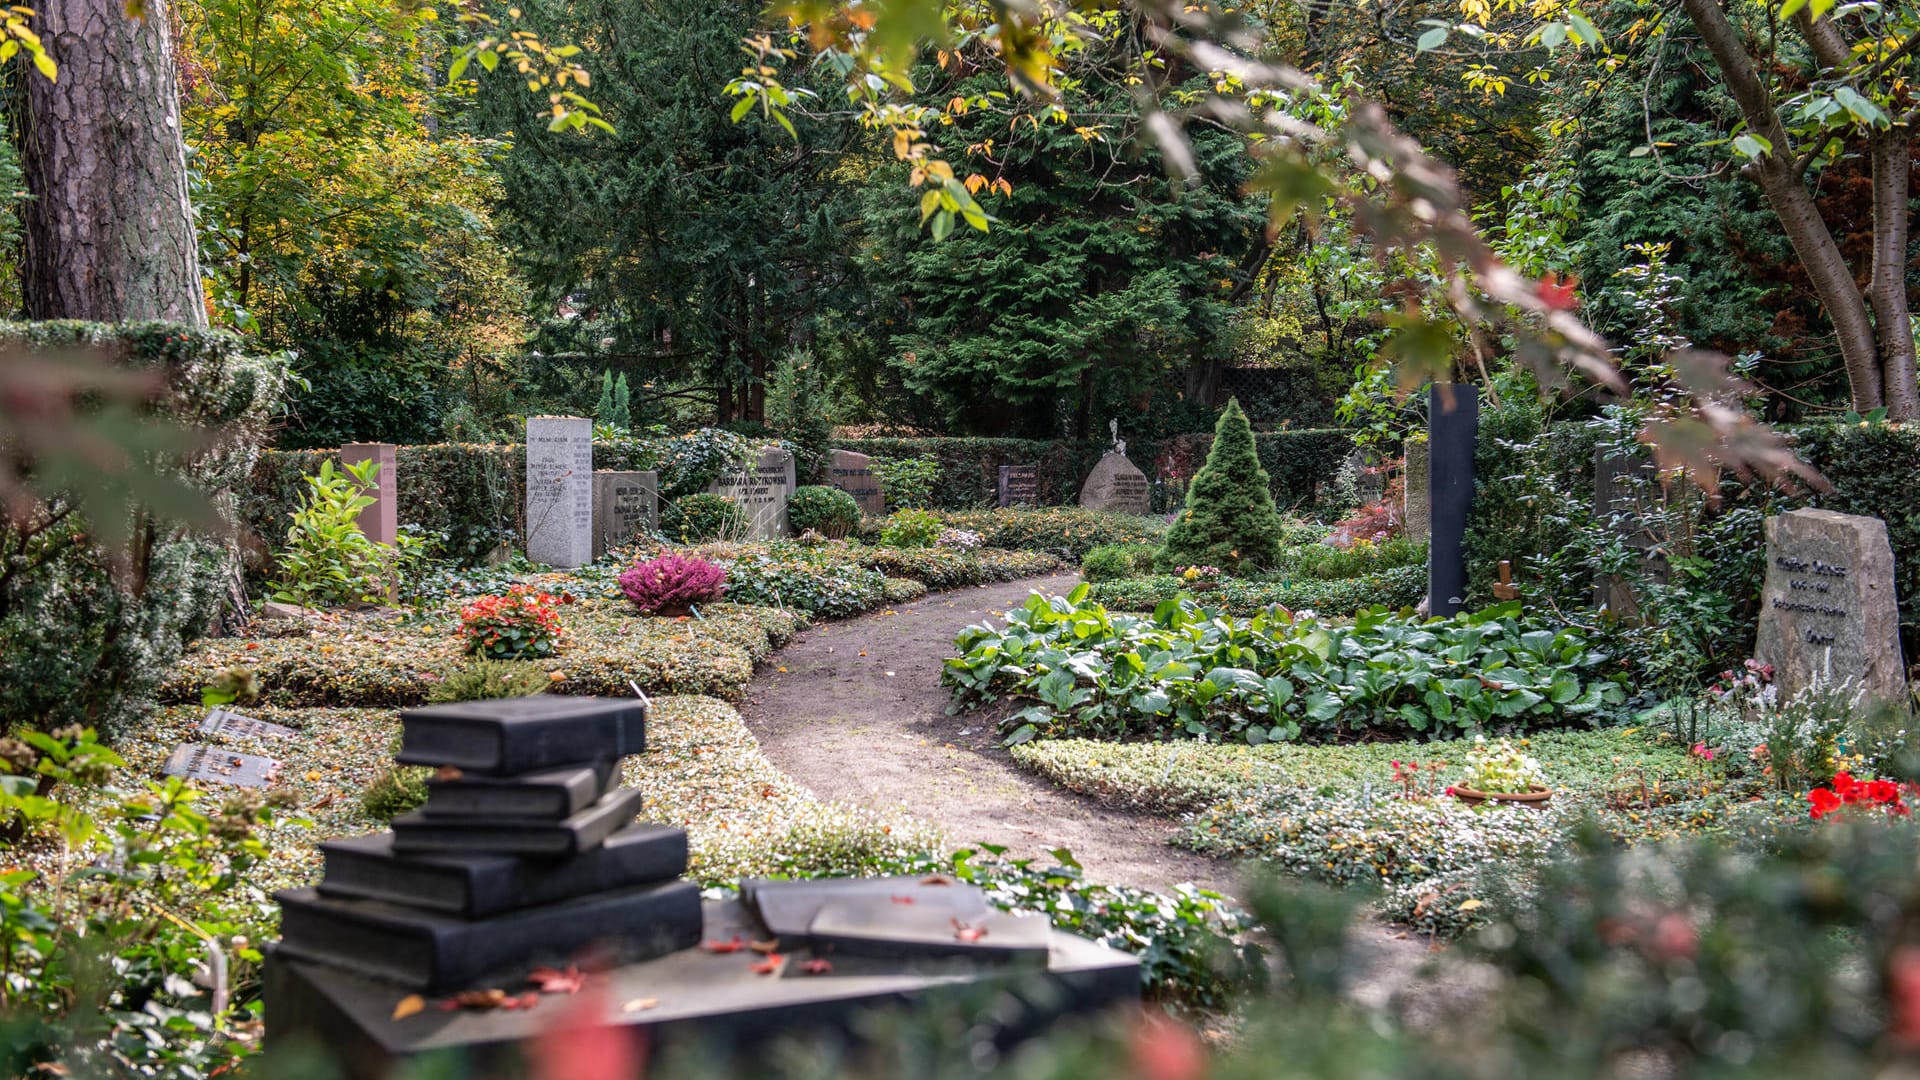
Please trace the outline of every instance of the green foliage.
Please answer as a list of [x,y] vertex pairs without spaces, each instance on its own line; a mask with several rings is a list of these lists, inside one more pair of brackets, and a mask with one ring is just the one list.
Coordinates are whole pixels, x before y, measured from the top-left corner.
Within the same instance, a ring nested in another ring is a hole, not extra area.
[[1327,617],[1344,618],[1372,606],[1395,610],[1415,608],[1426,593],[1428,580],[1425,566],[1408,566],[1356,577],[1324,581],[1306,578],[1283,581],[1226,578],[1204,594],[1194,592],[1194,584],[1172,575],[1106,581],[1093,585],[1088,598],[1115,611],[1151,612],[1164,602],[1181,597],[1202,597],[1207,604],[1234,615],[1248,618],[1275,604],[1293,611],[1312,611]]
[[1034,596],[1006,616],[1006,626],[972,625],[961,632],[943,673],[957,706],[1012,698],[1036,703],[1002,722],[1014,744],[1038,737],[1089,735],[1113,739],[1194,737],[1254,744],[1412,732],[1437,737],[1451,732],[1545,724],[1594,715],[1626,696],[1603,671],[1607,657],[1589,649],[1578,630],[1533,628],[1521,621],[1517,604],[1443,620],[1365,611],[1346,627],[1272,609],[1242,620],[1182,599],[1163,603],[1150,617],[1115,615],[1086,599],[1090,586],[1082,585],[1066,598]]
[[1094,583],[1151,575],[1158,550],[1153,546],[1141,544],[1108,544],[1096,547],[1089,551],[1081,563],[1081,573],[1084,580]]
[[880,485],[887,505],[897,509],[928,509],[934,505],[934,491],[938,476],[939,464],[932,456],[896,457],[875,456],[870,459],[869,468]]
[[1402,537],[1394,537],[1379,543],[1361,540],[1342,550],[1321,542],[1286,547],[1277,577],[1289,579],[1295,576],[1326,581],[1346,579],[1407,567],[1425,567],[1428,554],[1427,545]]
[[602,370],[600,396],[594,408],[593,415],[597,427],[613,428],[614,394],[614,381],[611,369]]
[[[1115,514],[1078,508],[1051,507],[1042,509],[1015,508],[953,512],[937,512],[933,515],[944,528],[963,529],[979,534],[984,547],[1048,553],[1076,565],[1093,547],[1115,543],[1158,543],[1165,526],[1156,519],[1127,514]],[[878,542],[888,518],[863,521],[861,537],[866,542]]]
[[1187,492],[1185,509],[1170,529],[1157,562],[1166,570],[1189,566],[1213,566],[1232,574],[1277,566],[1281,556],[1282,523],[1275,510],[1268,475],[1260,465],[1250,427],[1236,400],[1230,400],[1218,423],[1205,465],[1195,476]]
[[851,494],[837,488],[804,484],[794,490],[788,501],[788,521],[796,534],[812,530],[830,539],[842,539],[859,527],[861,516],[859,504]]
[[1061,563],[1045,552],[1008,551],[988,548],[966,551],[937,546],[916,548],[854,547],[849,550],[848,557],[863,566],[883,572],[891,578],[902,578],[917,581],[932,589],[949,589],[1018,579],[1059,570]]
[[532,695],[546,690],[551,684],[549,672],[534,662],[480,658],[451,672],[434,685],[427,695],[427,701],[434,704],[462,702]]
[[745,533],[747,522],[744,513],[736,503],[720,495],[704,492],[697,492],[678,497],[664,507],[661,513],[661,532],[683,543],[695,543],[717,539],[732,539]]
[[943,528],[942,520],[925,510],[901,509],[886,517],[880,533],[880,542],[886,546],[901,549],[909,549],[929,547],[935,544]]
[[839,558],[829,549],[811,549],[789,544],[749,547],[729,557],[716,555],[713,561],[727,571],[727,600],[736,603],[791,609],[814,617],[841,618],[879,607],[885,598],[885,575]]
[[829,402],[820,365],[809,352],[797,351],[787,355],[774,372],[767,385],[766,408],[768,420],[793,447],[797,482],[802,485],[814,484],[824,478],[832,437],[833,411]]
[[359,602],[389,602],[398,595],[403,577],[417,566],[423,556],[418,540],[405,533],[396,536],[393,548],[369,540],[358,524],[358,514],[376,501],[365,493],[379,486],[378,461],[347,464],[341,473],[330,460],[322,462],[319,472],[307,478],[308,493],[301,507],[293,513],[284,548],[276,553],[277,575],[273,584],[275,599],[304,606],[327,607]]
[[615,380],[609,417],[609,422],[615,429],[628,430],[632,427],[631,396],[626,373],[622,371]]
[[430,773],[426,768],[395,766],[381,772],[360,795],[361,807],[371,820],[378,823],[390,822],[394,817],[412,810],[424,804],[428,796],[426,781]]

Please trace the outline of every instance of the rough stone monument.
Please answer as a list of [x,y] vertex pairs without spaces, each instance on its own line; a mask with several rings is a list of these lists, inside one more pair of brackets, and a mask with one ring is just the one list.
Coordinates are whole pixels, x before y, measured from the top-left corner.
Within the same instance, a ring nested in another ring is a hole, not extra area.
[[1905,668],[1899,637],[1893,558],[1885,523],[1878,518],[1843,514],[1822,509],[1799,509],[1765,520],[1767,570],[1755,651],[1758,658],[1774,667],[1774,681],[1783,702],[1816,685],[1859,694],[1870,703],[1903,701],[1906,696]]
[[762,450],[757,462],[723,472],[708,489],[740,505],[747,519],[749,537],[753,539],[772,539],[792,535],[787,513],[788,501],[796,485],[795,465],[791,453],[775,448]]
[[871,471],[870,456],[847,450],[832,450],[829,456],[827,474],[831,485],[853,496],[864,515],[883,516],[886,512],[881,480]]
[[1004,465],[999,467],[997,505],[1002,508],[1018,505],[1037,505],[1039,500],[1038,467],[1035,463],[1034,464]]
[[357,519],[362,532],[376,543],[393,547],[397,534],[397,448],[394,444],[374,443],[353,443],[342,446],[339,456],[344,464],[356,464],[371,460],[378,464],[376,487],[367,493],[375,501],[360,511]]
[[562,568],[574,568],[590,562],[593,556],[592,420],[573,417],[529,417],[526,422],[526,509],[527,555],[532,561]]
[[1431,515],[1429,461],[1428,443],[1424,440],[1409,440],[1404,445],[1403,483],[1404,487],[1403,512],[1403,527],[1408,538],[1418,543],[1427,543],[1431,535]]
[[1450,616],[1460,612],[1466,603],[1467,579],[1464,546],[1467,522],[1474,492],[1474,458],[1477,441],[1478,389],[1468,384],[1434,384],[1429,391],[1429,493],[1430,497],[1429,612],[1436,616]]
[[603,471],[593,472],[594,558],[598,559],[611,548],[630,543],[637,534],[654,530],[658,522],[658,474],[653,471]]
[[1147,476],[1126,457],[1126,443],[1118,437],[1118,420],[1112,420],[1110,426],[1114,441],[1113,446],[1096,465],[1083,485],[1080,496],[1080,505],[1096,510],[1143,515],[1151,513],[1151,488]]

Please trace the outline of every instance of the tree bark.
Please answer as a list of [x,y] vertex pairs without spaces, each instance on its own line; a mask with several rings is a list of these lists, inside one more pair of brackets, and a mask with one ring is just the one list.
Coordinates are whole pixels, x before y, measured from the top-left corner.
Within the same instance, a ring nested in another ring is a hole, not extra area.
[[164,319],[202,328],[208,323],[198,262],[166,5],[162,0],[147,0],[145,19],[130,18],[122,0],[46,0],[38,5],[40,34],[59,71],[54,82],[34,74],[26,78],[28,104],[22,149],[23,169],[32,198],[24,204],[26,240],[22,271],[26,308],[31,317],[99,320]]
[[1868,290],[1877,332],[1886,407],[1891,418],[1920,418],[1920,386],[1916,385],[1916,354],[1907,293],[1906,264],[1910,226],[1909,206],[1912,164],[1912,133],[1905,123],[1897,123],[1870,136],[1873,189],[1873,234],[1872,267]]
[[[1804,184],[1791,140],[1779,118],[1769,94],[1719,0],[1682,0],[1683,7],[1718,66],[1723,80],[1751,131],[1771,143],[1772,151],[1755,159],[1751,168],[1790,241],[1832,323],[1848,377],[1855,409],[1863,413],[1886,405],[1882,363],[1873,321],[1868,316],[1866,301],[1818,207]],[[1824,31],[1817,27],[1808,35],[1817,52],[1825,52]],[[1911,418],[1911,413],[1901,413],[1896,418]]]

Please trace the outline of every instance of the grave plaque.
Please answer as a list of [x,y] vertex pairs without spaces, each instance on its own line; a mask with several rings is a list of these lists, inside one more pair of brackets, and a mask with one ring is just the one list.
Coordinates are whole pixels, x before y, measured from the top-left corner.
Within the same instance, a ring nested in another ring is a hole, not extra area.
[[747,519],[749,538],[762,540],[788,536],[791,530],[787,515],[788,501],[796,485],[795,468],[792,455],[776,448],[768,448],[761,453],[756,463],[733,469],[717,478],[709,490],[734,502],[740,506]]
[[1468,384],[1435,384],[1429,390],[1429,493],[1430,503],[1429,610],[1432,615],[1445,617],[1455,615],[1465,606],[1467,586],[1464,540],[1474,489],[1474,457],[1477,440],[1478,390]]
[[375,488],[366,493],[375,501],[359,511],[357,521],[363,533],[376,543],[393,547],[397,534],[397,448],[394,444],[372,443],[351,443],[341,447],[340,456],[343,463],[356,464],[371,460],[378,464]]
[[187,744],[176,748],[162,767],[162,775],[178,776],[190,781],[222,783],[245,787],[265,787],[277,780],[281,766],[278,761],[263,756],[238,753],[203,744]]
[[612,548],[632,542],[639,533],[653,531],[658,525],[658,477],[655,471],[596,471],[593,475],[594,558],[599,558]]
[[1899,639],[1893,556],[1883,520],[1816,509],[1800,509],[1765,519],[1767,569],[1756,646],[1757,657],[1773,666],[1781,700],[1789,700],[1817,684],[1860,694],[1870,703],[1900,701],[1906,697],[1904,665]]
[[828,463],[828,475],[831,485],[853,496],[865,515],[880,516],[886,513],[881,483],[871,470],[870,459],[867,455],[845,450],[835,450],[830,453]]
[[1430,479],[1428,469],[1429,453],[1427,441],[1421,440],[1408,440],[1404,445],[1404,479],[1403,526],[1407,537],[1417,543],[1427,543],[1431,534],[1429,485]]
[[1082,506],[1097,510],[1144,515],[1150,513],[1150,486],[1146,476],[1119,451],[1108,451],[1089,475],[1081,491],[1080,502]]
[[526,503],[527,555],[532,561],[562,568],[574,568],[590,562],[593,556],[592,420],[572,417],[529,417],[526,422]]
[[207,714],[198,730],[200,734],[209,736],[223,734],[261,738],[272,737],[287,737],[297,734],[296,729],[282,725],[250,717],[221,708],[214,708]]
[[1037,505],[1039,500],[1038,481],[1038,466],[1029,464],[1016,465],[1004,465],[999,467],[998,487],[998,506],[1003,508],[1016,505]]

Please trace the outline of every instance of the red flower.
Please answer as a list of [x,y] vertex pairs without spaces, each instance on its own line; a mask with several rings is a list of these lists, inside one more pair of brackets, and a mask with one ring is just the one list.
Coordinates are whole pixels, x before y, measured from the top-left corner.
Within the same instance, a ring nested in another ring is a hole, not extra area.
[[1536,285],[1536,295],[1551,310],[1570,311],[1577,307],[1576,289],[1578,281],[1577,276],[1570,274],[1553,274],[1542,278]]
[[1825,788],[1816,788],[1809,792],[1808,797],[1812,805],[1811,817],[1817,820],[1841,807],[1841,801],[1832,791]]

